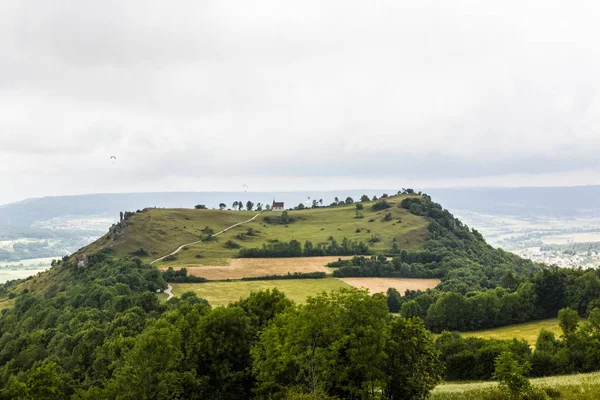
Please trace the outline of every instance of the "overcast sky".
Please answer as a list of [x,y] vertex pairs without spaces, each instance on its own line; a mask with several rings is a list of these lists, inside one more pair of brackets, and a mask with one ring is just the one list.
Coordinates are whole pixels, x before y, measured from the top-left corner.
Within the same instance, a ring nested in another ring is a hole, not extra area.
[[254,190],[429,187],[463,185],[563,185],[600,183],[600,45],[600,3],[593,1],[374,1],[143,1],[1,0],[0,9],[0,204],[29,197],[95,192],[240,190],[244,183]]

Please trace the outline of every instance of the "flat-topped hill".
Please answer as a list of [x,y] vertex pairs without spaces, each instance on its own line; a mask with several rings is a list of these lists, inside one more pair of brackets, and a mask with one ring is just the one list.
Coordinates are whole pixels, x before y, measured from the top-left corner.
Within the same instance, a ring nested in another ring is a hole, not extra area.
[[[295,240],[303,244],[308,240],[316,247],[334,241],[341,243],[346,237],[349,241],[365,243],[373,254],[388,253],[395,241],[399,248],[409,250],[422,249],[427,238],[428,220],[399,207],[401,201],[410,195],[400,195],[386,198],[389,208],[378,210],[375,201],[361,203],[362,209],[353,204],[285,211],[288,216],[282,217],[281,211],[245,211],[194,209],[146,209],[140,212],[130,213],[123,222],[112,227],[110,232],[91,245],[80,250],[77,254],[93,254],[105,250],[120,256],[130,254],[138,255],[143,261],[148,262],[169,254],[185,244],[189,244],[174,259],[161,261],[157,265],[223,265],[236,256],[244,249],[259,248],[268,244],[289,242]],[[239,223],[243,223],[217,236],[210,236]]]

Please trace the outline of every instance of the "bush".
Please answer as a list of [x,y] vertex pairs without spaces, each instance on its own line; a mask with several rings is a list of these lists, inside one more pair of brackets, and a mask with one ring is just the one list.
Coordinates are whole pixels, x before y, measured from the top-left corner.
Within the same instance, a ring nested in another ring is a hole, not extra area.
[[199,204],[195,206],[195,209],[207,209],[207,207],[203,204]]
[[172,261],[176,261],[177,259],[178,258],[174,255],[169,255],[164,258],[163,259],[162,261],[170,262]]
[[288,211],[283,211],[281,215],[279,216],[267,216],[263,218],[264,221],[269,224],[275,224],[286,225],[294,222],[300,218],[298,217],[289,215]]
[[364,205],[361,203],[356,203],[356,209],[358,210],[362,210],[364,209]]
[[241,248],[241,245],[236,242],[232,240],[228,240],[224,245],[224,247],[231,249],[237,249]]
[[132,252],[130,253],[134,256],[140,257],[144,257],[149,255],[148,251],[147,251],[142,247],[143,248],[139,248],[139,249]]
[[166,282],[175,283],[202,283],[208,280],[202,277],[192,276],[187,275],[188,272],[186,268],[182,268],[178,270],[174,270],[173,267],[169,267],[167,271],[163,271],[162,275]]
[[383,220],[384,221],[389,222],[387,221],[392,221],[393,219],[391,212],[387,212],[384,217]]
[[372,206],[372,209],[375,211],[379,211],[387,209],[392,207],[392,205],[388,202],[384,200],[380,200]]

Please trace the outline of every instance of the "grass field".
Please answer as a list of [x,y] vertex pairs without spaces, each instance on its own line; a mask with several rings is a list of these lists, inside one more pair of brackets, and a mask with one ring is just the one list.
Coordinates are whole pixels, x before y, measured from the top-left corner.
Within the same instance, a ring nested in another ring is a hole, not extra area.
[[146,257],[142,257],[143,261],[148,262],[173,251],[183,244],[200,240],[203,228],[208,226],[216,232],[220,231],[234,224],[245,221],[253,217],[258,212],[238,211],[227,211],[184,209],[149,209],[143,212],[135,214],[126,221],[128,225],[123,235],[115,241],[109,239],[107,234],[94,243],[79,251],[88,254],[96,252],[104,248],[113,248],[118,256],[128,254],[140,248],[144,248],[150,254]]
[[[255,258],[231,259],[228,266],[219,266],[187,267],[188,275],[199,276],[211,280],[240,279],[246,277],[259,277],[269,275],[284,275],[288,273],[301,272],[320,272],[331,273],[331,271],[326,265],[331,262],[338,260],[339,257],[300,257],[298,258]],[[162,270],[166,269],[163,263]]]
[[314,296],[324,291],[330,291],[350,286],[340,280],[333,278],[327,278],[323,279],[276,280],[262,281],[211,282],[196,284],[172,284],[173,288],[173,294],[178,297],[183,293],[189,291],[193,291],[200,297],[205,299],[213,306],[220,306],[229,304],[249,295],[251,292],[275,288],[279,289],[286,294],[286,296],[298,303],[304,303],[309,296]]
[[370,293],[377,293],[386,292],[391,286],[397,290],[403,295],[407,289],[414,290],[424,290],[435,287],[440,283],[440,279],[421,279],[399,278],[341,278],[342,281],[354,287],[368,289]]
[[[266,224],[263,218],[268,215],[279,215],[279,212],[263,212],[253,221],[235,228],[217,237],[214,241],[204,242],[189,246],[177,255],[177,260],[157,263],[159,267],[178,266],[187,267],[225,265],[238,254],[239,250],[226,248],[224,244],[229,240],[233,240],[243,247],[260,247],[269,240],[289,241],[293,239],[303,242],[309,240],[316,244],[328,241],[330,236],[340,241],[345,237],[354,240],[367,242],[374,236],[381,240],[368,246],[375,252],[382,252],[391,249],[394,238],[401,248],[409,250],[422,248],[427,238],[428,221],[424,218],[410,214],[407,210],[398,207],[399,203],[408,196],[391,196],[387,201],[395,206],[387,210],[375,212],[371,208],[373,202],[365,203],[362,212],[363,218],[356,218],[356,205],[289,211],[290,215],[299,218],[288,225]],[[119,256],[130,253],[142,247],[151,254],[142,260],[147,262],[171,252],[183,244],[199,240],[202,228],[208,226],[217,232],[236,223],[248,220],[254,216],[257,212],[181,209],[149,209],[141,213],[137,213],[128,220],[128,226],[122,237],[114,241],[105,236],[81,251],[90,254],[107,247],[114,249]],[[259,233],[255,236],[240,237],[250,228]],[[386,212],[392,213],[392,221],[383,221]]]
[[[541,378],[531,379],[531,383],[537,387],[549,387],[558,390],[561,395],[560,399],[571,400],[585,400],[600,399],[600,371],[596,373],[556,376]],[[473,400],[484,399],[490,399],[484,395],[490,390],[497,387],[497,382],[478,382],[474,383],[444,383],[438,386],[433,390],[431,400],[450,400],[469,399]]]
[[529,322],[525,323],[506,326],[487,330],[467,332],[462,333],[462,336],[467,337],[476,337],[490,339],[510,339],[514,338],[527,340],[530,345],[535,345],[539,332],[542,328],[548,330],[553,331],[558,338],[562,333],[562,331],[559,326],[557,317],[553,319],[549,319]]

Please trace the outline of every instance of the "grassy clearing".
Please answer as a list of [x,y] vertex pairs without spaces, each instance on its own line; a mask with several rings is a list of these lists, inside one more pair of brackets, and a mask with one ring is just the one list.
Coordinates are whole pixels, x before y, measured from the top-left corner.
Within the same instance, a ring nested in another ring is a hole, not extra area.
[[488,339],[525,339],[531,345],[535,345],[539,333],[542,328],[548,330],[553,331],[557,337],[561,335],[562,331],[559,326],[558,319],[554,318],[555,319],[549,319],[529,322],[525,323],[506,326],[487,330],[467,332],[462,333],[462,336],[467,337],[476,337]]
[[128,226],[122,236],[115,240],[110,240],[107,234],[91,245],[79,251],[89,254],[96,252],[104,248],[113,248],[117,255],[121,256],[143,248],[150,254],[146,257],[142,257],[143,261],[148,262],[173,251],[183,244],[200,240],[203,227],[208,226],[217,232],[234,224],[248,220],[258,213],[254,212],[239,211],[227,211],[184,209],[149,209],[143,212],[134,214],[127,222]]
[[0,311],[4,310],[5,309],[14,307],[15,299],[2,298],[1,300],[0,298]]
[[[553,388],[559,391],[561,395],[559,399],[574,400],[591,400],[600,398],[600,372],[594,373],[559,376],[531,379],[531,383],[537,387]],[[474,400],[483,399],[490,399],[485,393],[489,393],[490,389],[497,388],[497,382],[478,382],[474,383],[444,383],[438,386],[433,390],[431,400],[447,400],[470,399]]]
[[341,278],[342,281],[354,287],[368,289],[370,293],[377,293],[386,292],[391,286],[397,290],[402,294],[407,290],[424,290],[435,287],[440,283],[440,279],[421,279],[399,278]]
[[[259,247],[270,240],[289,241],[293,239],[303,242],[310,240],[315,244],[328,241],[330,236],[340,241],[345,237],[354,240],[367,242],[374,236],[381,240],[368,246],[375,252],[383,252],[390,249],[395,238],[401,248],[409,250],[422,248],[427,238],[428,221],[424,218],[413,215],[398,206],[401,201],[408,196],[389,197],[387,201],[394,206],[389,209],[376,212],[371,209],[373,202],[365,203],[361,211],[363,218],[357,219],[355,205],[294,211],[289,212],[291,216],[298,217],[296,221],[288,225],[266,224],[263,218],[268,215],[279,215],[279,212],[263,212],[256,220],[233,229],[219,236],[213,242],[204,242],[190,246],[177,255],[177,260],[158,263],[158,267],[179,266],[206,266],[225,265],[238,254],[239,249],[230,249],[225,247],[225,242],[233,240],[243,247]],[[257,212],[181,209],[149,209],[142,213],[137,213],[128,220],[128,227],[122,236],[114,242],[105,236],[81,251],[90,254],[107,247],[114,249],[119,256],[129,253],[143,247],[151,254],[142,260],[147,262],[169,253],[181,245],[199,240],[202,228],[208,226],[217,232],[236,223],[248,220],[254,216]],[[259,234],[253,236],[237,237],[246,232],[249,227]],[[392,221],[384,221],[384,216],[389,212],[392,216]]]
[[[302,257],[298,258],[267,258],[235,259],[230,260],[229,266],[207,266],[199,267],[195,266],[187,267],[188,275],[200,276],[210,280],[240,279],[246,277],[258,277],[270,275],[284,275],[288,273],[301,272],[324,272],[329,274],[331,271],[326,265],[331,262],[338,260],[338,257]],[[164,263],[161,269],[166,269]]]
[[282,291],[291,299],[299,303],[304,303],[309,296],[314,296],[322,292],[334,290],[350,287],[340,280],[333,278],[327,278],[325,279],[274,280],[266,281],[245,281],[223,282],[211,282],[195,284],[172,284],[174,296],[178,296],[187,291],[193,291],[200,297],[206,299],[212,306],[221,306],[229,304],[249,295],[252,292],[269,289],[276,288]]

